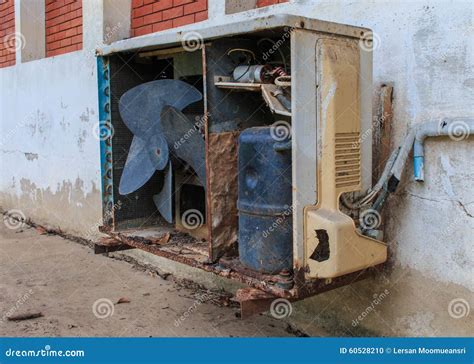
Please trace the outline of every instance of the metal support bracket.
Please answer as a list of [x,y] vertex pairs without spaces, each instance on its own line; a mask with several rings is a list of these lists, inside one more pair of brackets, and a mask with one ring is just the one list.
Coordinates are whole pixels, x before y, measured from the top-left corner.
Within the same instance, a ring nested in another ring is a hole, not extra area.
[[269,310],[272,303],[277,297],[261,290],[253,288],[243,288],[238,290],[232,300],[240,304],[240,318],[245,319],[259,313],[265,312]]

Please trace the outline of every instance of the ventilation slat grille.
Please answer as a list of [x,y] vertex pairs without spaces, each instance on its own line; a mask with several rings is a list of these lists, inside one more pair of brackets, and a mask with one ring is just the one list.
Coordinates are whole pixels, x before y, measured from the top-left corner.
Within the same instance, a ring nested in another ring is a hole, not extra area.
[[349,187],[358,188],[361,179],[360,158],[360,133],[355,132],[353,133],[336,133],[336,137],[335,144],[336,148],[335,153],[336,177],[336,188],[344,188]]

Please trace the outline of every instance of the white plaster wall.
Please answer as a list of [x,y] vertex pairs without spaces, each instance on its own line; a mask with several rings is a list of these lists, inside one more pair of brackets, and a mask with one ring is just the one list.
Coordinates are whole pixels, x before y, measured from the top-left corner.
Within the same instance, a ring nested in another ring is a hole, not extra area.
[[[95,48],[102,38],[102,3],[98,0],[83,2],[83,50],[72,53],[21,63],[21,48],[17,52],[17,65],[0,70],[1,95],[0,100],[1,119],[0,160],[0,205],[6,209],[20,209],[29,218],[81,234],[101,217],[100,194],[100,165],[99,142],[93,135],[94,126],[98,120],[98,110]],[[15,30],[21,29],[18,15]],[[21,9],[17,1],[16,10]]]

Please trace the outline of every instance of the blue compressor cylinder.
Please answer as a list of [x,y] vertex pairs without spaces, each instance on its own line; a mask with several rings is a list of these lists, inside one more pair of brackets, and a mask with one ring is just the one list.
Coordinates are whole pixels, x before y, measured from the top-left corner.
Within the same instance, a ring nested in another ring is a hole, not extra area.
[[238,187],[239,233],[239,257],[242,264],[249,268],[262,273],[276,274],[283,270],[291,270],[293,261],[292,240],[292,179],[291,156],[291,139],[280,140],[273,133],[271,127],[254,127],[245,130],[240,134],[238,159],[239,167]]

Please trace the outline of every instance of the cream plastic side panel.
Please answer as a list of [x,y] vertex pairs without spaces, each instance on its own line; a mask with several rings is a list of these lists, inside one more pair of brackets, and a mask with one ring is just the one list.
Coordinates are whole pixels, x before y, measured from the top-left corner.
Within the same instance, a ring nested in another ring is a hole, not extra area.
[[339,196],[345,192],[359,191],[362,186],[361,120],[360,99],[360,51],[357,39],[326,38],[318,40],[317,47],[318,99],[317,122],[318,144],[318,161],[317,168],[318,202],[316,206],[305,207],[305,265],[307,278],[333,278],[385,262],[387,256],[387,247],[381,242],[361,235],[356,231],[353,219],[339,211]]

